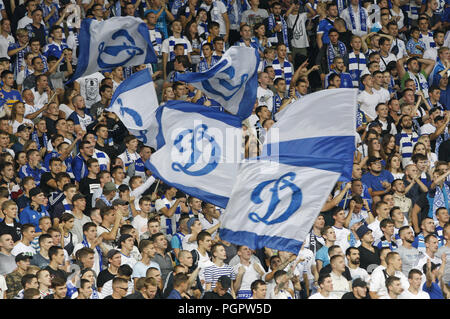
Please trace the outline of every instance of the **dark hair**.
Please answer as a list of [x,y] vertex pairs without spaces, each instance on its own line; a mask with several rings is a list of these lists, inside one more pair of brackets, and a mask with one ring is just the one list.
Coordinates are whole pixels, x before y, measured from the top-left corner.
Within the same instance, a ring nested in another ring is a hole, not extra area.
[[133,269],[127,264],[123,264],[125,265],[121,265],[118,269],[118,275],[130,277],[132,275]]
[[197,236],[197,245],[200,241],[204,241],[208,236],[211,237],[211,234],[206,231],[201,231]]
[[260,285],[266,285],[266,282],[260,279],[258,279],[254,281],[251,284],[251,291],[257,290]]
[[58,251],[63,249],[62,247],[58,246],[54,246],[56,245],[52,246],[51,246],[48,251],[48,254],[50,261],[53,259],[52,257],[58,254]]
[[37,279],[36,275],[32,274],[25,274],[21,279],[21,284],[24,289],[25,289],[25,285],[28,283],[29,285],[35,277]]
[[318,284],[319,286],[324,283],[325,279],[327,278],[331,278],[331,277],[330,273],[325,273],[327,274],[323,274],[319,275],[318,282]]

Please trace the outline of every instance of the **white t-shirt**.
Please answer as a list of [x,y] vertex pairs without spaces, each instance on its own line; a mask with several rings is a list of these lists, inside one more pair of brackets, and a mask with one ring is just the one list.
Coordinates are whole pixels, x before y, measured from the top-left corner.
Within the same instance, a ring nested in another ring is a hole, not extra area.
[[182,240],[182,249],[185,250],[191,251],[198,248],[198,245],[196,241],[190,242],[187,241],[192,237],[192,234],[187,234],[189,235],[184,236]]
[[16,120],[15,119],[13,123],[12,124],[13,130],[13,134],[17,133],[17,130],[19,126],[23,124],[27,124],[31,126],[33,126],[34,125],[32,121],[28,119],[24,118],[22,122],[20,123]]
[[424,291],[421,290],[416,294],[411,293],[409,290],[404,290],[398,297],[398,299],[430,299],[430,298],[429,294]]
[[287,23],[288,27],[293,29],[292,47],[297,48],[305,48],[309,47],[309,43],[305,25],[307,20],[307,12],[302,12],[304,13],[299,13],[297,22],[295,26],[294,25],[297,18],[297,15],[290,14],[287,19]]
[[330,293],[328,297],[323,296],[321,293],[318,292],[314,294],[309,297],[308,299],[338,299],[336,298]]
[[421,135],[428,134],[428,135],[434,133],[436,131],[436,127],[431,124],[432,123],[428,123],[421,126],[420,130],[421,134]]
[[311,250],[307,248],[302,248],[304,249],[301,249],[298,255],[297,260],[299,259],[303,259],[305,260],[297,264],[296,268],[300,275],[300,281],[303,281],[302,274],[306,273],[309,280],[314,280],[314,277],[311,270],[311,267],[316,265],[314,254]]
[[5,277],[2,275],[0,275],[0,299],[6,299],[6,293],[7,289],[8,289],[6,284]]
[[392,61],[397,61],[397,59],[395,55],[391,53],[389,53],[387,57],[382,57],[380,54],[380,64],[379,62],[380,67],[380,71],[383,72],[385,71],[388,64]]
[[24,28],[29,24],[34,22],[33,21],[31,18],[29,18],[27,14],[25,16],[18,21],[17,29]]
[[96,72],[92,74],[78,79],[75,81],[78,82],[80,86],[80,94],[85,100],[86,107],[89,108],[95,103],[101,100],[101,97],[99,92],[100,84],[104,77],[100,72]]
[[359,267],[355,269],[349,268],[350,273],[353,280],[357,278],[360,278],[367,283],[370,282],[370,276],[365,269]]
[[374,93],[372,94],[367,93],[366,91],[362,91],[357,97],[357,101],[360,105],[360,110],[362,111],[373,120],[375,119],[377,115],[375,109],[376,105],[381,102],[380,96],[379,95]]
[[338,228],[334,226],[332,226],[336,234],[336,240],[335,245],[339,245],[344,253],[349,246],[350,246],[349,241],[350,236],[351,232],[350,230],[344,227],[340,228]]
[[377,219],[376,218],[373,222],[368,225],[368,228],[372,230],[373,235],[374,239],[374,242],[376,242],[382,238],[383,234],[380,228],[380,221]]
[[36,253],[35,249],[30,245],[31,246],[27,246],[21,242],[20,242],[16,244],[12,250],[11,253],[13,256],[16,256],[21,253],[30,253],[33,255],[37,254]]
[[[199,221],[200,221],[202,226],[202,230],[206,230],[211,228],[215,226],[219,223],[219,220],[214,218],[212,219],[212,223],[211,223],[202,215],[203,216],[199,216]],[[217,233],[217,230],[211,235],[213,240],[214,240]]]
[[[239,271],[239,267],[242,266],[244,267],[246,271],[242,277],[241,285],[239,290],[244,290],[251,291],[251,286],[252,282],[256,280],[261,278],[260,274],[255,270],[253,265],[254,263],[252,260],[249,266],[242,265],[240,262],[236,265],[233,268],[237,275]],[[260,263],[258,262],[261,269],[264,269]]]
[[[386,268],[382,267],[378,267],[372,272],[371,277],[370,286],[369,290],[372,292],[376,292],[380,297],[389,295],[388,294],[387,289],[385,284],[386,280],[383,270]],[[400,279],[402,287],[405,290],[409,288],[409,282],[406,276],[400,271],[396,271],[394,275]]]
[[[226,33],[226,28],[225,21],[223,17],[223,13],[227,13],[227,9],[224,4],[223,2],[217,0],[213,0],[213,3],[209,6],[204,3],[203,3],[199,6],[207,11],[207,12],[210,11],[211,17],[211,21],[215,21],[215,22],[219,23],[220,29],[220,35],[225,35]],[[213,6],[212,8],[210,7]]]
[[390,99],[390,95],[388,90],[382,87],[378,90],[377,91],[374,87],[372,92],[380,97],[380,102],[378,103],[387,103]]
[[[185,55],[187,55],[192,52],[192,46],[189,40],[184,36],[183,36],[180,38],[176,38],[173,36],[171,36],[163,41],[162,43],[161,50],[162,53],[166,53],[170,55],[170,50],[173,50],[174,49],[169,47],[169,43],[172,39],[174,42],[174,46],[177,44],[185,44],[187,45],[187,49],[184,52]],[[169,57],[168,61],[170,61],[170,56]]]
[[137,260],[133,257],[131,253],[128,256],[121,253],[121,265],[127,264],[128,265],[132,268],[134,267],[137,262]]
[[258,106],[265,105],[268,107],[269,111],[272,111],[273,107],[273,95],[274,97],[273,91],[269,89],[270,88],[265,89],[260,86],[258,86],[257,91]]

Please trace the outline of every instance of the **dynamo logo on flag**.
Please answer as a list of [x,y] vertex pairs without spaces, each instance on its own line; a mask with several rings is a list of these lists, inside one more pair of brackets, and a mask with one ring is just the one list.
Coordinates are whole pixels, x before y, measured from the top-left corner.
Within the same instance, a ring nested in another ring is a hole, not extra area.
[[170,185],[192,196],[221,207],[225,207],[228,201],[237,171],[237,167],[242,157],[242,136],[241,121],[238,117],[203,106],[181,101],[169,101],[156,110],[156,117],[158,132],[156,137],[157,145],[157,150],[144,165],[158,178]]
[[278,121],[269,129],[261,157],[241,164],[225,212],[221,217],[222,225],[219,237],[235,244],[248,246],[253,249],[265,247],[298,253],[317,216],[331,191],[341,174],[351,173],[353,159],[356,104],[357,89],[335,89],[313,93],[291,104],[281,111]]
[[98,71],[109,71],[114,68],[120,66],[134,66],[142,64],[158,62],[152,46],[146,24],[139,18],[127,16],[128,17],[114,17],[104,21],[99,21],[92,19],[84,19],[82,22],[79,37],[79,43],[80,49],[77,67],[71,81],[83,76],[89,75]]
[[233,46],[226,51],[221,59],[210,69],[204,72],[176,74],[175,81],[181,81],[190,83],[196,88],[201,90],[210,98],[216,101],[227,111],[232,114],[236,115],[242,119],[246,119],[251,115],[257,95],[257,76],[260,59],[258,51],[253,48],[247,47]]

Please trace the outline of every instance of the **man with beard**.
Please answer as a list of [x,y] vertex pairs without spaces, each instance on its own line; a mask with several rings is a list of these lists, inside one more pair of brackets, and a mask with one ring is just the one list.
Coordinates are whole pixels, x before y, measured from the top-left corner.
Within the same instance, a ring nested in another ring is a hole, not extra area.
[[88,127],[93,121],[92,117],[85,112],[86,106],[84,98],[80,95],[75,95],[72,99],[73,106],[75,107],[75,111],[68,118],[73,120],[75,125],[75,131],[77,134],[82,131],[86,132]]
[[[373,270],[376,266],[380,265],[381,262],[378,248],[373,246],[374,238],[371,230],[367,226],[363,224],[356,231],[357,235],[361,242],[361,246],[357,247],[360,253],[360,266],[365,269],[369,272]],[[371,267],[369,270],[369,266]]]
[[402,272],[406,277],[409,273],[409,272],[417,263],[419,259],[420,253],[418,249],[411,246],[414,241],[414,234],[410,226],[404,226],[399,229],[399,234],[402,241],[402,245],[398,247],[396,251],[400,256],[402,260]]
[[369,192],[375,203],[377,200],[376,196],[377,198],[387,193],[391,190],[391,184],[394,179],[392,175],[389,171],[382,169],[381,158],[373,157],[369,157],[368,164],[369,172],[362,176],[361,180],[364,184],[368,186]]
[[370,281],[370,277],[368,274],[366,270],[360,267],[360,253],[358,249],[354,247],[349,247],[346,251],[346,256],[348,263],[348,267],[350,271],[351,277],[354,280],[358,278],[366,282]]
[[[416,89],[416,95],[421,90],[425,98],[428,98],[428,90],[429,86],[427,81],[427,77],[429,76],[433,69],[435,64],[435,61],[428,59],[424,59],[413,57],[411,58],[405,57],[397,61],[397,64],[399,72],[399,78],[401,79],[402,89],[406,88],[405,87],[405,82],[408,78],[414,80]],[[404,60],[407,59],[407,71],[405,70],[404,65]],[[422,71],[419,62],[426,65]]]
[[394,192],[393,196],[394,200],[394,205],[400,208],[400,209],[406,218],[407,217],[412,206],[412,202],[410,198],[406,197],[406,188],[404,183],[402,179],[397,179],[392,182],[392,189]]
[[445,31],[439,29],[433,32],[433,39],[435,43],[435,47],[431,47],[427,49],[424,53],[423,58],[425,59],[429,59],[435,61],[437,60],[438,54],[438,49],[444,45],[445,37]]
[[412,130],[413,125],[411,116],[407,115],[403,115],[400,120],[400,124],[401,130],[400,132],[396,134],[395,138],[396,144],[399,147],[398,151],[402,157],[402,164],[405,168],[409,162],[410,162],[414,145],[418,142],[418,134]]

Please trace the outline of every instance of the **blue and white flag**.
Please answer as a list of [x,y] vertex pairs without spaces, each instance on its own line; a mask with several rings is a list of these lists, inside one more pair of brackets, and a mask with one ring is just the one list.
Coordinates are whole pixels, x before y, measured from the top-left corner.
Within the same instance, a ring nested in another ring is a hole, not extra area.
[[149,69],[146,69],[133,74],[118,86],[113,95],[108,110],[117,114],[128,130],[145,144],[155,148],[156,144],[157,124],[156,125],[155,113],[158,106],[158,101],[153,80]]
[[265,247],[291,252],[297,254],[327,198],[347,163],[341,153],[348,156],[354,144],[354,133],[357,89],[337,89],[322,91],[308,95],[287,107],[280,115],[279,120],[269,129],[267,138],[264,144],[264,155],[258,159],[252,159],[240,165],[238,174],[225,212],[221,217],[220,237],[224,240],[240,245],[245,245],[253,249]]
[[181,81],[189,83],[201,90],[210,98],[216,101],[227,111],[232,114],[236,115],[242,119],[248,118],[251,114],[256,100],[258,83],[257,79],[258,69],[260,59],[258,51],[253,48],[247,47],[233,46],[227,50],[219,61],[210,69],[204,72],[176,74],[175,81]]
[[242,135],[241,120],[236,116],[197,104],[179,101],[170,101],[158,108],[156,115],[158,133],[156,137],[157,145],[157,150],[145,164],[146,168],[150,170],[155,177],[176,188],[190,195],[205,201],[224,208],[228,201],[238,168],[238,164],[242,158]]
[[79,46],[80,50],[79,54],[77,67],[71,81],[81,77],[89,75],[98,71],[109,71],[118,66],[134,66],[142,64],[158,62],[150,40],[148,29],[142,19],[128,16],[124,17],[114,17],[103,21],[99,21],[92,19],[84,19],[81,24],[79,39]]
[[[340,160],[345,163],[343,177],[351,179],[355,146],[354,142],[356,122],[356,101],[357,89],[347,89],[339,88],[322,91],[307,95],[291,104],[277,114],[277,121],[268,132],[263,147],[262,155],[277,160],[278,155],[284,155],[282,158],[304,156],[319,158],[331,158]],[[354,126],[349,126],[350,122]]]

